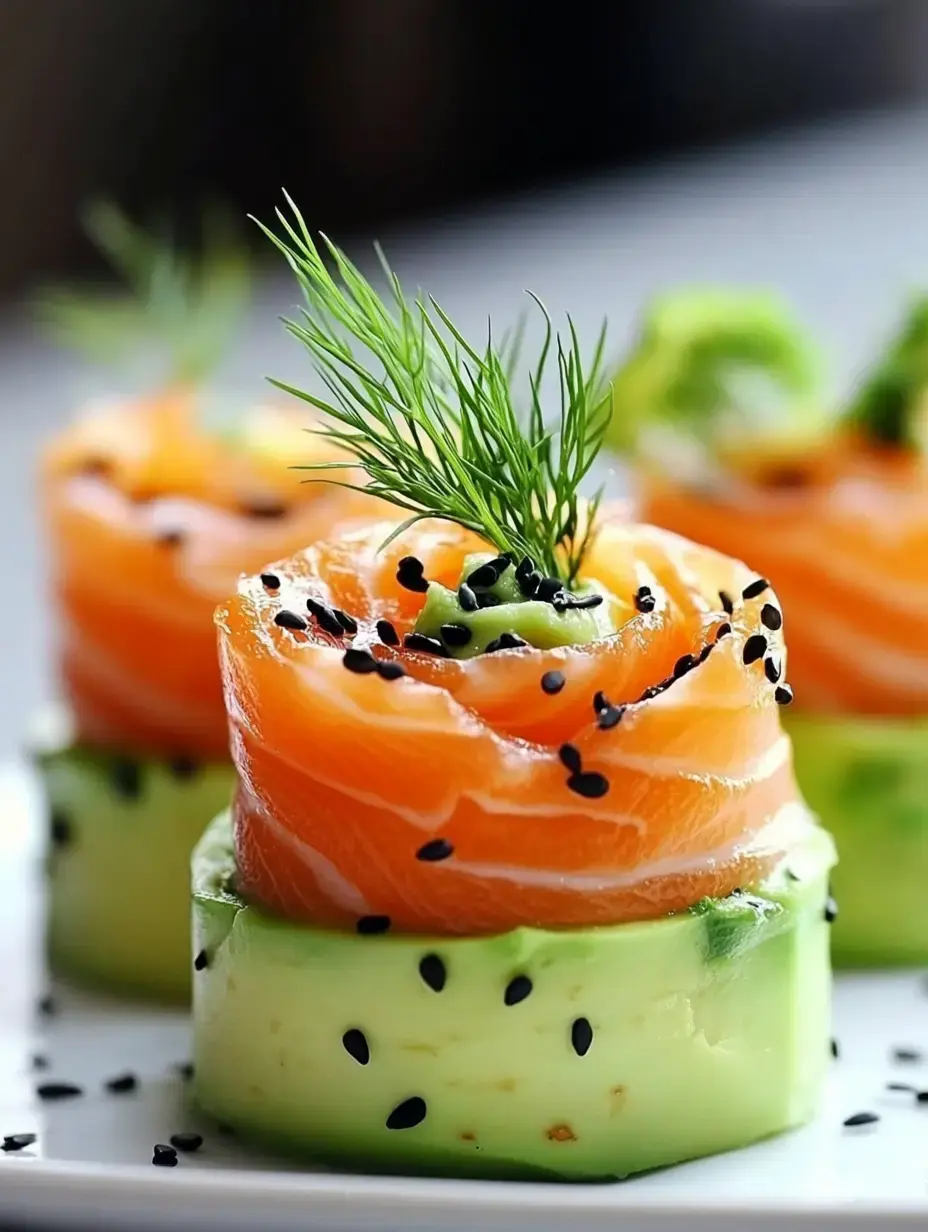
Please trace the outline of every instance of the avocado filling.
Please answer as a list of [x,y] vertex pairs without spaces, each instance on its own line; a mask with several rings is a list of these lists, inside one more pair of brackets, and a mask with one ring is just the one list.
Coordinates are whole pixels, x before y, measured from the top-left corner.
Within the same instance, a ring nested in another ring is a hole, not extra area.
[[434,581],[429,584],[426,601],[416,623],[415,632],[439,641],[451,657],[466,659],[484,653],[526,645],[539,649],[586,644],[613,634],[635,611],[595,581],[587,581],[569,592],[557,578],[544,578],[527,557],[516,565],[505,556],[495,557],[490,554],[473,554],[466,557],[456,592]]
[[195,1094],[203,1109],[235,1130],[297,1157],[372,1170],[537,1179],[604,1180],[744,1145],[806,1121],[815,1111],[830,1049],[827,875],[834,856],[829,836],[813,824],[768,883],[658,920],[596,928],[553,931],[523,928],[498,936],[469,937],[351,934],[319,929],[270,916],[237,894],[230,817],[223,813],[207,831],[193,859]]

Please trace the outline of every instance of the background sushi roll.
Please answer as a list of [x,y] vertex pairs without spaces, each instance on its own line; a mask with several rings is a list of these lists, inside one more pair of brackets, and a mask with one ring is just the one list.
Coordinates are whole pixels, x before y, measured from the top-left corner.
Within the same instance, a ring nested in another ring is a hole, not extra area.
[[[924,394],[928,372],[928,302],[916,301],[884,357],[861,379],[846,406],[834,414],[816,377],[817,359],[803,333],[774,301],[752,296],[685,293],[659,302],[647,318],[637,346],[617,376],[612,440],[633,453],[639,470],[642,517],[747,559],[777,586],[788,627],[791,681],[797,696],[786,721],[794,742],[797,772],[805,797],[837,839],[840,859],[833,881],[840,914],[833,933],[835,959],[849,965],[924,964],[928,959],[928,779],[924,770],[928,753],[928,474],[924,451]],[[740,319],[747,339],[731,340],[726,322]],[[771,612],[767,620],[779,627],[781,616]]]
[[564,375],[561,419],[550,429],[539,410],[520,428],[499,352],[470,350],[438,310],[408,303],[394,284],[394,316],[336,250],[341,282],[334,282],[297,214],[289,251],[310,303],[300,334],[318,365],[336,358],[332,322],[337,319],[383,363],[386,378],[345,355],[327,369],[337,397],[331,417],[362,440],[371,487],[410,510],[406,524],[374,522],[273,565],[274,584],[248,577],[216,614],[238,787],[230,813],[219,816],[194,853],[195,1091],[201,1106],[225,1123],[297,1155],[390,1169],[523,1177],[608,1178],[743,1144],[804,1122],[814,1111],[829,1050],[828,876],[834,849],[799,797],[778,715],[787,695],[783,636],[761,617],[778,599],[745,565],[577,497],[609,416],[594,369],[585,374],[576,338],[551,343]]
[[[289,467],[317,449],[328,460],[333,451],[304,431],[312,419],[292,406],[263,405],[219,411],[208,380],[235,314],[229,311],[245,288],[231,276],[228,257],[210,256],[190,267],[110,212],[102,214],[103,237],[125,266],[131,254],[135,299],[106,302],[105,313],[126,314],[133,342],[164,350],[164,384],[152,393],[82,409],[71,426],[50,443],[41,465],[41,495],[50,551],[52,596],[57,611],[60,702],[35,722],[31,747],[49,800],[49,947],[54,968],[93,983],[171,999],[189,996],[189,856],[207,821],[228,802],[233,780],[216,654],[212,610],[242,569],[252,569],[376,503],[330,487],[302,483]],[[61,322],[86,332],[93,321],[111,333],[98,305],[69,298],[54,303]],[[205,312],[211,294],[222,300],[212,313]]]

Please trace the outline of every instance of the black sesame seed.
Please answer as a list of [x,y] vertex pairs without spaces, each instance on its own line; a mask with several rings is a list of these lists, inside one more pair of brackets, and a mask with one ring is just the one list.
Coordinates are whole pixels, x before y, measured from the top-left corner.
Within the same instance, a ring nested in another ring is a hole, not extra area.
[[707,643],[702,649],[698,657],[697,662],[702,663],[708,658],[713,649],[714,643]]
[[280,502],[270,499],[250,501],[241,505],[242,512],[248,516],[256,518],[276,519],[284,516],[287,511],[287,506]]
[[153,1149],[152,1165],[166,1167],[172,1167],[177,1166],[178,1160],[177,1151],[171,1146],[164,1144],[156,1144]]
[[762,658],[766,652],[767,648],[767,640],[765,636],[761,634],[753,634],[746,639],[742,653],[743,662],[747,665],[752,664]]
[[543,577],[538,586],[536,592],[536,598],[542,602],[552,602],[555,598],[563,593],[563,584],[559,578],[551,577]]
[[741,597],[745,600],[751,600],[761,595],[769,586],[767,579],[760,577],[743,589]]
[[343,631],[351,635],[355,635],[358,631],[358,623],[351,615],[338,608],[333,608],[333,615]]
[[579,751],[574,745],[565,742],[559,747],[558,755],[561,762],[568,770],[575,774],[580,773],[582,768],[581,755]]
[[187,1081],[191,1080],[194,1075],[194,1068],[193,1063],[189,1061],[176,1063],[175,1069],[182,1080]]
[[278,590],[280,587],[280,579],[276,574],[270,573],[262,573],[259,578],[266,589],[273,590]]
[[781,706],[788,705],[793,701],[793,689],[787,684],[777,686],[774,695],[776,703]]
[[420,976],[426,985],[436,993],[440,992],[444,989],[447,979],[447,969],[442,959],[437,954],[427,954],[420,961],[418,968]]
[[37,1135],[34,1133],[16,1133],[9,1135],[5,1135],[0,1146],[0,1151],[7,1152],[17,1152],[26,1148],[34,1144],[37,1140]]
[[830,1042],[830,1046],[831,1054],[834,1059],[839,1059],[840,1052],[838,1040],[833,1037]]
[[389,916],[379,915],[369,915],[360,918],[357,922],[356,930],[359,935],[380,935],[388,932],[391,926],[391,922]]
[[787,867],[785,870],[785,875],[787,880],[794,883],[799,881],[800,879],[799,875],[793,870]]
[[761,622],[765,627],[773,631],[779,630],[782,626],[783,621],[781,611],[774,605],[770,603],[765,603],[761,610],[760,616]]
[[916,1089],[911,1084],[898,1082],[890,1082],[886,1084],[886,1090],[893,1092],[911,1093],[915,1093]]
[[685,654],[678,659],[675,664],[672,673],[674,678],[678,679],[689,672],[695,666],[697,661],[692,654]]
[[178,1150],[186,1152],[195,1152],[203,1145],[203,1136],[194,1132],[180,1132],[171,1135],[169,1140],[171,1145]]
[[466,579],[466,583],[473,589],[488,589],[497,583],[499,579],[499,574],[490,561],[471,572]]
[[57,1011],[57,1005],[54,998],[49,994],[44,994],[37,1000],[36,1007],[37,1012],[40,1016],[47,1017],[54,1015]]
[[73,828],[69,817],[63,810],[55,808],[51,811],[49,822],[49,833],[52,846],[59,849],[69,846],[73,838]]
[[595,608],[601,605],[604,601],[604,596],[600,594],[593,594],[579,597],[568,595],[566,605],[567,609],[578,610],[587,610]]
[[402,587],[416,593],[423,593],[427,592],[429,584],[423,575],[423,563],[414,556],[408,556],[400,559],[396,575],[397,580]]
[[467,626],[455,623],[447,623],[440,626],[441,639],[449,646],[456,647],[466,646],[472,639],[472,630]]
[[515,569],[515,575],[517,579],[521,579],[526,578],[536,570],[536,566],[535,561],[528,555],[522,557]]
[[572,1023],[571,1032],[571,1041],[573,1049],[578,1056],[583,1057],[588,1053],[593,1042],[593,1029],[588,1019],[584,1017],[579,1017]]
[[853,1114],[843,1121],[843,1127],[853,1128],[877,1123],[880,1119],[878,1114],[866,1111]]
[[156,533],[155,538],[159,544],[168,547],[175,547],[180,545],[184,539],[184,534],[180,529],[174,528],[169,528]]
[[394,646],[399,646],[399,636],[391,621],[384,619],[379,619],[376,624],[376,629],[378,637],[385,645]]
[[342,1043],[345,1050],[359,1065],[366,1066],[370,1060],[370,1048],[366,1037],[360,1029],[351,1028],[342,1035]]
[[397,662],[384,662],[382,663],[378,661],[376,670],[378,675],[385,681],[394,681],[406,675],[405,669],[401,663]]
[[594,799],[603,797],[609,791],[609,784],[605,776],[597,772],[587,772],[573,773],[568,779],[567,784],[568,788],[577,794],[585,798]]
[[895,1063],[910,1064],[920,1064],[924,1059],[924,1053],[919,1049],[908,1046],[896,1046],[891,1051],[891,1058]]
[[656,601],[649,587],[642,585],[636,592],[634,596],[634,601],[636,608],[639,612],[646,613],[653,611],[656,605]]
[[602,711],[610,707],[611,704],[605,694],[603,690],[599,690],[594,694],[592,702],[594,713],[598,714]]
[[598,713],[597,724],[599,729],[604,731],[613,729],[621,720],[625,712],[625,706],[615,706],[609,705]]
[[30,1058],[30,1065],[33,1070],[38,1071],[42,1071],[47,1070],[50,1066],[50,1061],[47,1055],[42,1053],[33,1053]]
[[419,848],[416,854],[417,860],[424,862],[440,862],[450,857],[454,852],[454,847],[449,841],[443,838],[437,838],[429,841]]
[[529,644],[517,634],[510,632],[503,632],[497,640],[499,650],[524,648]]
[[335,612],[324,604],[310,597],[306,599],[306,607],[316,620],[320,627],[326,632],[335,637],[342,637],[345,631]]
[[459,587],[457,592],[458,602],[462,610],[466,612],[474,612],[479,609],[479,605],[476,594],[470,586],[463,582]]
[[168,763],[168,768],[173,777],[182,781],[186,781],[195,777],[200,771],[200,763],[189,757],[180,755],[171,759]]
[[495,653],[501,649],[500,638],[494,639],[485,646],[483,653],[486,654],[491,654]]
[[504,1004],[508,1007],[518,1004],[526,999],[533,992],[533,984],[530,978],[523,974],[518,974],[510,980],[504,992]]
[[201,949],[197,954],[194,960],[194,969],[197,971],[205,970],[209,965],[209,958],[206,949]]
[[782,666],[780,662],[771,657],[767,657],[764,661],[764,669],[767,680],[771,683],[776,684],[779,680],[782,673]]
[[501,602],[500,598],[494,593],[488,591],[486,592],[481,592],[476,596],[478,609],[483,610],[500,606]]
[[404,645],[407,649],[433,654],[440,657],[448,657],[447,651],[440,641],[436,639],[417,632],[405,634]]
[[422,1097],[414,1096],[404,1101],[392,1110],[386,1121],[387,1130],[404,1130],[416,1127],[425,1120],[427,1113],[427,1105]]
[[114,1094],[130,1093],[136,1090],[138,1086],[138,1080],[136,1075],[131,1072],[127,1071],[105,1081],[104,1086],[107,1091]]
[[542,574],[536,569],[526,575],[517,578],[517,583],[522,594],[526,598],[535,598],[538,588],[542,580]]
[[369,650],[361,648],[350,647],[343,653],[342,662],[346,669],[353,673],[363,675],[377,672],[378,668],[377,661]]
[[36,1087],[36,1096],[43,1101],[53,1101],[77,1097],[83,1095],[83,1089],[78,1085],[66,1082],[51,1082],[41,1084]]
[[557,670],[551,670],[544,673],[541,678],[541,687],[543,692],[548,695],[556,695],[564,688],[566,681],[563,673]]
[[279,627],[295,631],[305,631],[308,626],[308,622],[300,615],[290,610],[284,609],[276,614],[274,618],[274,623]]
[[827,924],[831,924],[838,918],[838,905],[835,899],[830,895],[826,901],[824,912],[824,919]]
[[725,637],[731,634],[732,630],[732,625],[728,622],[723,622],[718,628],[716,632],[716,641],[720,641]]
[[719,590],[719,598],[722,608],[728,615],[732,615],[734,610],[734,603],[730,594],[725,590]]
[[141,767],[137,762],[126,758],[118,758],[111,763],[110,770],[111,782],[117,794],[126,799],[135,800],[141,795],[142,780]]
[[921,1090],[916,1093],[916,1103],[921,1104],[928,1104],[928,1090]]

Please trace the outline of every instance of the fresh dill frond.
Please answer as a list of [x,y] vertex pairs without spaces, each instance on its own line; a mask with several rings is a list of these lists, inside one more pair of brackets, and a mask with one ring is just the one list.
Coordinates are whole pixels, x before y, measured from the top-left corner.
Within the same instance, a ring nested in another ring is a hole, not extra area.
[[[323,235],[318,246],[289,195],[290,216],[277,209],[282,235],[258,224],[286,258],[305,294],[299,321],[284,320],[288,331],[303,343],[329,396],[324,397],[276,380],[275,386],[309,403],[328,420],[317,432],[345,450],[351,461],[306,467],[312,471],[358,465],[368,476],[364,489],[410,512],[402,529],[424,518],[448,519],[481,535],[499,551],[533,558],[540,569],[570,585],[575,581],[591,535],[602,492],[597,492],[583,509],[579,489],[599,452],[609,419],[611,392],[600,380],[606,327],[599,334],[589,366],[583,364],[577,332],[569,316],[566,337],[554,331],[548,312],[535,296],[531,296],[545,320],[544,340],[528,377],[527,415],[521,416],[511,387],[523,331],[521,325],[503,346],[495,344],[490,326],[483,348],[472,347],[434,298],[409,299],[378,248],[388,288],[383,299],[347,256]],[[542,384],[551,362],[557,370],[560,409],[553,427],[542,409]],[[349,487],[359,487],[347,480],[328,480]]]
[[58,342],[84,352],[97,361],[111,363],[151,353],[169,381],[199,382],[216,368],[247,308],[251,291],[249,262],[227,215],[216,209],[205,212],[202,225],[202,251],[197,257],[186,256],[166,235],[152,233],[133,223],[111,202],[98,202],[85,209],[84,229],[122,282],[119,292],[106,288],[51,288],[38,298],[38,318]]
[[928,388],[928,296],[919,296],[910,305],[897,335],[891,342],[884,355],[865,377],[852,397],[845,413],[845,421],[879,444],[915,448],[919,446]]

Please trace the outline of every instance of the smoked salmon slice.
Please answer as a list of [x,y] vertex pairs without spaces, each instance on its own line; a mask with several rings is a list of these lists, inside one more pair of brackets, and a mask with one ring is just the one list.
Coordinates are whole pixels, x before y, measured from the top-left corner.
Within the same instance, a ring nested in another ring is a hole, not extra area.
[[216,614],[232,752],[240,780],[233,813],[239,891],[289,919],[332,927],[468,935],[498,933],[520,925],[572,928],[659,917],[760,881],[811,823],[796,788],[778,707],[790,700],[779,601],[765,580],[736,560],[655,527],[635,524],[620,510],[601,513],[580,576],[606,587],[626,611],[615,633],[585,645],[546,650],[525,646],[457,661],[405,646],[426,595],[399,584],[400,560],[415,556],[426,580],[456,587],[467,555],[488,548],[477,536],[445,521],[423,520],[379,551],[393,525],[376,521],[315,545],[240,581],[237,592]]

